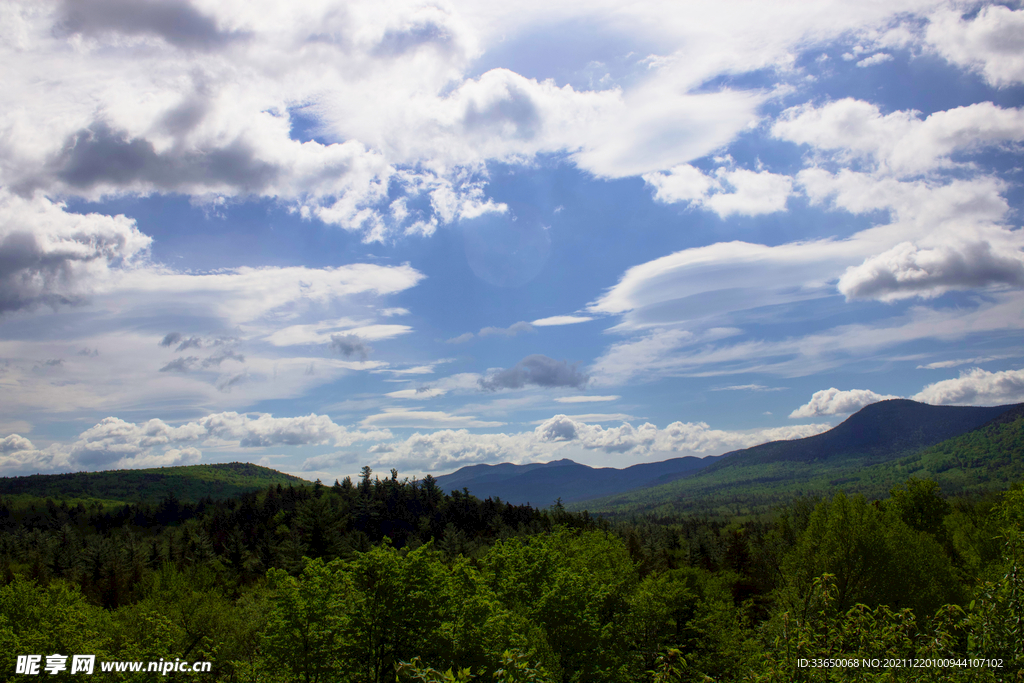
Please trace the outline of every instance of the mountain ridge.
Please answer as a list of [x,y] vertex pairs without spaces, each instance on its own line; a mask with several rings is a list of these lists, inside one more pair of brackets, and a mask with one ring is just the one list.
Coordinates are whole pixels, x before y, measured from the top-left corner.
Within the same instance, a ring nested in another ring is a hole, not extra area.
[[867,466],[895,459],[979,428],[1010,411],[1024,408],[1024,403],[989,407],[963,406],[935,406],[904,399],[891,399],[866,406],[826,432],[801,439],[775,441],[704,458],[685,456],[652,463],[642,463],[625,468],[595,468],[566,459],[546,463],[473,465],[436,478],[440,487],[448,491],[465,488],[480,498],[497,497],[510,502],[549,505],[559,499],[580,508],[590,501],[604,501],[614,497],[670,485],[684,479],[706,478],[719,472],[754,466],[761,466],[764,471],[750,480],[780,481],[791,475],[802,475],[816,463],[828,462],[831,468],[848,460],[848,466]]

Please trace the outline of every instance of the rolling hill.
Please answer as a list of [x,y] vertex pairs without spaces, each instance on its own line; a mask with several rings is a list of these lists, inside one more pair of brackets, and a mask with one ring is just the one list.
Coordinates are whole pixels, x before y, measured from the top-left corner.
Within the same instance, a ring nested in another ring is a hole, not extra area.
[[183,501],[195,501],[207,497],[218,499],[228,498],[246,492],[262,489],[274,484],[291,485],[309,485],[308,481],[267,468],[247,463],[236,462],[147,469],[73,473],[0,478],[0,496],[19,498],[24,497],[51,498],[55,500],[95,500],[111,502],[156,502],[171,494]]

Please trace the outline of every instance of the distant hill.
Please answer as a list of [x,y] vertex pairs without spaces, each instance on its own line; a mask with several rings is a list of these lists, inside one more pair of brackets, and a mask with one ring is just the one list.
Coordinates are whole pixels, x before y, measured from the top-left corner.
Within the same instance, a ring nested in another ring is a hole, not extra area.
[[990,407],[932,406],[898,398],[869,405],[828,432],[798,440],[764,444],[726,454],[691,477],[663,485],[638,489],[619,495],[577,503],[574,507],[612,514],[693,512],[740,514],[755,514],[793,495],[824,493],[838,488],[875,497],[884,495],[889,488],[916,473],[922,477],[928,468],[912,463],[937,463],[937,455],[924,456],[922,450],[934,446],[951,458],[960,451],[955,438],[979,441],[978,452],[999,453],[1003,448],[984,434],[1003,433],[998,425],[1018,425],[1015,416],[1024,412],[1024,404]]
[[195,501],[207,497],[218,499],[228,498],[246,492],[262,489],[274,484],[291,485],[309,485],[306,480],[253,464],[236,462],[147,469],[104,471],[0,478],[0,496],[33,497],[73,500],[93,500],[131,502],[156,502],[172,494],[182,501]]
[[516,465],[507,463],[495,465],[476,465],[464,467],[451,474],[437,477],[438,485],[447,492],[466,488],[478,498],[497,498],[515,504],[529,503],[538,507],[548,507],[559,498],[566,503],[615,494],[646,486],[656,486],[689,475],[713,463],[719,456],[704,458],[689,456],[659,462],[639,464],[624,469],[606,468],[594,468],[566,459],[551,462]]
[[439,485],[447,491],[465,488],[480,498],[497,497],[513,503],[528,503],[545,508],[559,498],[571,508],[605,512],[631,509],[677,511],[725,507],[731,511],[774,502],[779,496],[828,489],[851,479],[849,471],[889,462],[977,428],[1015,408],[1011,406],[986,407],[934,406],[900,398],[868,405],[828,432],[801,439],[772,442],[708,458],[685,457],[621,468],[594,468],[568,460],[522,465],[473,465],[437,478]]

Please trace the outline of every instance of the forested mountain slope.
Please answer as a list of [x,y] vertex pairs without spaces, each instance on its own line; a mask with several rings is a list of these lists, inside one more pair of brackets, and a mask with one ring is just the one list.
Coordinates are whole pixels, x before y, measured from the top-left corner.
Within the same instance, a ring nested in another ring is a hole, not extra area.
[[890,486],[908,477],[908,465],[896,463],[922,450],[956,437],[977,440],[979,451],[996,452],[1002,447],[990,440],[995,431],[978,430],[1001,416],[1020,414],[1021,406],[976,407],[934,406],[898,399],[871,404],[830,431],[800,440],[773,442],[723,455],[716,462],[684,479],[658,486],[639,489],[622,495],[576,503],[575,507],[596,512],[630,514],[638,512],[703,512],[719,514],[751,514],[763,512],[773,505],[797,495],[824,493],[836,488],[863,493],[870,497],[883,496]]
[[93,500],[127,502],[156,502],[172,495],[182,501],[197,501],[203,498],[223,499],[275,485],[309,485],[308,481],[267,468],[248,463],[223,463],[134,470],[122,470],[0,478],[0,495],[17,497],[21,496],[73,500]]

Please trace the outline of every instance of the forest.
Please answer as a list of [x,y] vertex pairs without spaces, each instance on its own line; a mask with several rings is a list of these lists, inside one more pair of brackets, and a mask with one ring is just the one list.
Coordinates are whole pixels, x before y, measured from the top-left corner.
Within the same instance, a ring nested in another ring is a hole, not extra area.
[[1024,661],[1024,580],[1020,573],[1024,488],[947,498],[931,479],[909,479],[880,501],[842,493],[796,499],[756,518],[638,517],[613,522],[555,505],[545,510],[475,498],[466,491],[443,492],[430,476],[421,481],[375,476],[367,466],[358,480],[308,486],[276,485],[219,500],[181,501],[170,494],[159,501],[115,506],[20,498],[0,502],[0,636],[5,681],[39,680],[37,675],[14,674],[16,655],[94,654],[98,660],[180,660],[213,662],[210,673],[99,673],[101,680],[360,682],[409,681],[530,681],[541,683],[712,681],[1019,681]]

